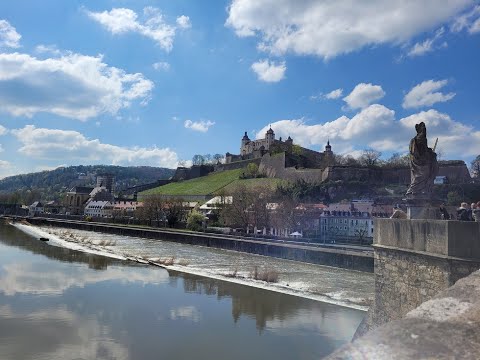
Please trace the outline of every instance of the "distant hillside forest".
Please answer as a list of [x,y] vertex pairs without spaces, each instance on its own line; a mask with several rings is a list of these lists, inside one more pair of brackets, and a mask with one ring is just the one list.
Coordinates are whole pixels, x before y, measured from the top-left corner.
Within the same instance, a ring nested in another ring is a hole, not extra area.
[[127,167],[108,165],[80,165],[78,166],[60,167],[54,170],[31,173],[12,176],[0,180],[0,194],[2,198],[0,202],[13,201],[28,204],[37,200],[43,201],[50,200],[61,200],[66,192],[75,186],[94,186],[96,181],[95,174],[108,173],[115,174],[115,187],[117,191],[133,186],[155,182],[156,180],[169,178],[174,175],[175,170],[166,168],[142,166],[136,167]]

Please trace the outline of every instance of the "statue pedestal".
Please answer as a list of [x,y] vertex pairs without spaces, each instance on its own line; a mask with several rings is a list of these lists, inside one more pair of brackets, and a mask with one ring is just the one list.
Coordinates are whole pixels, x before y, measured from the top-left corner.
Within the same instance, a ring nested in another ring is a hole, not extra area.
[[413,199],[405,199],[407,204],[407,219],[440,220],[441,216],[439,209],[439,205],[441,204],[441,201],[437,201],[427,198],[417,198]]
[[410,219],[428,219],[435,220],[441,219],[440,212],[438,208],[430,206],[408,205],[407,206],[407,218]]

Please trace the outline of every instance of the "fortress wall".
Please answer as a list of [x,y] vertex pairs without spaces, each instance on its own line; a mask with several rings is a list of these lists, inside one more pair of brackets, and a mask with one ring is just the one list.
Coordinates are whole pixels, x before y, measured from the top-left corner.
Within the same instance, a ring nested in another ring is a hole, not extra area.
[[285,171],[285,153],[279,153],[272,156],[268,153],[261,158],[261,161],[259,167],[259,172],[266,174],[267,177],[276,178],[282,178]]
[[394,184],[406,184],[404,185],[410,184],[411,175],[410,173],[410,169],[409,167],[405,167],[403,168],[389,168],[383,169],[381,170],[382,174],[382,178],[384,182]]
[[312,183],[318,183],[322,181],[323,169],[296,169],[292,167],[285,168],[286,157],[285,153],[280,153],[272,156],[269,154],[264,155],[260,164],[259,171],[266,174],[268,177],[285,179],[285,180],[293,182],[300,180]]
[[172,180],[176,181],[183,180],[187,180],[196,178],[207,175],[215,169],[212,165],[195,165],[191,167],[190,168],[178,167],[172,179]]
[[304,148],[302,148],[302,155],[304,155],[308,160],[309,166],[316,168],[321,168],[325,157],[324,153],[322,153],[308,149]]
[[246,168],[248,164],[253,163],[258,164],[256,165],[260,166],[261,158],[253,158],[251,159],[222,164],[215,165],[215,171],[222,171]]
[[[380,182],[394,184],[410,184],[410,167],[392,168],[376,168],[344,166],[331,166],[323,180],[338,181],[336,180],[353,181],[365,181],[377,183]],[[452,164],[439,164],[439,176],[446,176],[451,184],[458,184],[467,183],[471,181],[471,178],[466,165],[463,161],[459,161]]]
[[468,183],[471,181],[471,177],[465,162],[459,161],[454,163],[448,164],[449,163],[444,164],[440,164],[439,169],[439,176],[447,176],[449,183],[458,184]]

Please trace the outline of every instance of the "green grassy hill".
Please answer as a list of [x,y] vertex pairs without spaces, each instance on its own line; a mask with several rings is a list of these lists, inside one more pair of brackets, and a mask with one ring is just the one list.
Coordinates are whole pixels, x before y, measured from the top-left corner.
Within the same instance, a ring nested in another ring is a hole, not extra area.
[[238,169],[234,170],[229,170],[210,174],[206,176],[184,181],[169,184],[145,191],[139,194],[140,196],[157,194],[177,196],[196,195],[206,195],[213,194],[221,189],[225,189],[228,193],[228,189],[233,189],[236,184],[242,183],[251,186],[257,186],[262,185],[271,186],[273,190],[281,180],[277,179],[264,178],[254,179],[239,179],[240,175],[243,173],[244,169]]
[[243,172],[243,169],[237,169],[235,170],[223,171],[206,176],[184,181],[172,183],[142,192],[139,196],[146,195],[158,194],[165,195],[181,196],[184,195],[205,195],[212,194],[231,183],[239,179],[240,174]]

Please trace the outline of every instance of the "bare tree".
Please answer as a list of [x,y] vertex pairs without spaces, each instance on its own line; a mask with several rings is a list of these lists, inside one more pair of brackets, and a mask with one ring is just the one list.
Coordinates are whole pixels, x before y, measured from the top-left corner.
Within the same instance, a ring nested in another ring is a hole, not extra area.
[[372,166],[379,165],[380,162],[380,158],[382,154],[381,152],[371,149],[366,149],[362,151],[362,154],[360,158],[360,163],[363,165],[368,166]]
[[409,166],[410,162],[409,155],[408,153],[403,155],[399,153],[393,153],[391,157],[386,161],[385,165],[391,167],[398,167]]
[[477,179],[480,178],[480,155],[478,155],[471,163],[471,171],[472,177],[477,178]]
[[149,196],[145,198],[143,208],[143,215],[146,220],[148,220],[150,225],[154,219],[157,223],[157,227],[165,218],[166,202],[162,195],[154,194]]
[[192,157],[192,164],[195,165],[203,165],[205,164],[205,160],[204,156],[197,154]]
[[169,227],[173,227],[179,222],[183,219],[185,210],[184,203],[183,199],[177,198],[173,198],[165,201],[164,206],[164,215],[168,223]]
[[223,163],[225,160],[225,155],[219,154],[218,153],[213,155],[213,159],[215,160],[215,163]]

